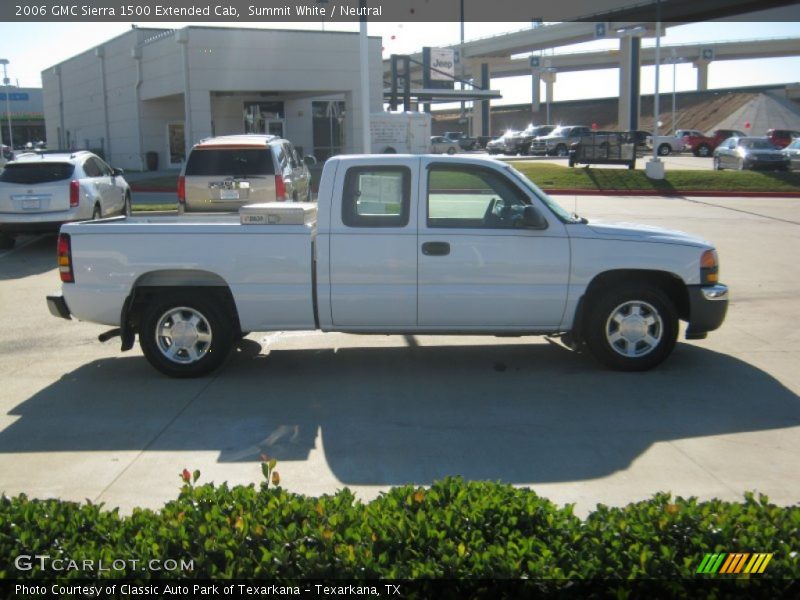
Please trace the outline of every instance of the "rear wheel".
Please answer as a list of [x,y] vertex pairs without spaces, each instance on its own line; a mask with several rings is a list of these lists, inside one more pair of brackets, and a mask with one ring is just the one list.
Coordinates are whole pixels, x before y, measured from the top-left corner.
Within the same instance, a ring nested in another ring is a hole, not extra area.
[[122,214],[127,217],[131,217],[131,199],[130,194],[126,193],[124,201],[124,204]]
[[658,147],[658,154],[662,156],[666,156],[670,154],[672,150],[669,144],[663,143]]
[[201,295],[185,292],[176,292],[164,296],[148,305],[141,320],[139,331],[140,345],[145,356],[152,366],[168,376],[180,378],[199,377],[211,372],[220,366],[231,350],[234,340],[234,327],[216,299],[209,294]]
[[704,144],[698,147],[695,152],[695,155],[701,157],[708,157],[711,153],[710,148],[708,145]]
[[563,144],[559,144],[556,149],[556,155],[559,157],[564,157],[568,156],[568,151],[567,146]]
[[97,220],[101,218],[102,216],[101,209],[98,203],[93,207],[92,220]]
[[716,170],[722,170],[721,162],[719,157],[715,156],[713,160],[713,169]]
[[450,155],[452,155],[456,153],[456,152],[455,148],[451,147],[450,146],[447,150],[447,154]]
[[674,348],[678,332],[678,317],[672,301],[659,288],[643,284],[628,286],[617,290],[609,289],[600,293],[587,315],[588,320],[585,327],[585,341],[592,354],[600,361],[613,369],[627,371],[641,371],[653,368],[667,358]]

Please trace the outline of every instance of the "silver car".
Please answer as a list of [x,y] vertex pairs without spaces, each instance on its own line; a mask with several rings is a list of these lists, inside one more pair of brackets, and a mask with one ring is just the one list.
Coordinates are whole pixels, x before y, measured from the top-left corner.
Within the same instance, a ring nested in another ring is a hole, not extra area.
[[86,151],[64,152],[24,153],[7,163],[0,174],[0,247],[12,248],[17,234],[56,231],[63,223],[119,215],[129,215],[131,208],[131,191],[120,169],[114,169],[93,153]]
[[311,176],[307,165],[315,163],[313,156],[302,159],[292,144],[287,140],[276,136],[243,134],[216,137],[201,141],[191,149],[178,180],[179,213],[202,211],[235,211],[245,204],[280,201],[297,202],[311,200]]
[[714,151],[713,158],[713,169],[718,170],[724,169],[753,170],[789,170],[789,158],[784,155],[781,150],[777,149],[767,137],[730,137],[722,142]]
[[797,138],[782,151],[783,155],[790,159],[790,166],[792,170],[800,170],[800,138]]

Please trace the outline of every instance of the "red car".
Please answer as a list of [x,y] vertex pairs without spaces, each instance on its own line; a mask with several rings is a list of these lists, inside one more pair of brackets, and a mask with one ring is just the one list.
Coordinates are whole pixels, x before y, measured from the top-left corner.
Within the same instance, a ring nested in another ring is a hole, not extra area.
[[800,131],[783,129],[769,129],[766,134],[768,139],[772,142],[772,144],[779,148],[784,148],[790,144],[795,139],[800,137]]
[[703,136],[691,135],[685,138],[685,149],[692,152],[695,156],[706,157],[711,156],[715,149],[725,140],[731,137],[745,137],[744,133],[737,130],[719,129],[709,136]]

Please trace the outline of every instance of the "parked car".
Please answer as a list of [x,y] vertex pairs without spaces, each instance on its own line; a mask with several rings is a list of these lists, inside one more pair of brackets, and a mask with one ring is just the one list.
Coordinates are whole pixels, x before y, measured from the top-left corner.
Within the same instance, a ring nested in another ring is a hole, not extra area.
[[779,148],[784,148],[791,144],[795,139],[800,138],[800,131],[784,129],[768,129],[766,136],[772,143],[774,145]]
[[714,152],[713,161],[714,169],[719,170],[728,168],[741,170],[748,169],[780,170],[785,171],[790,169],[790,159],[781,150],[775,147],[767,137],[731,137],[720,144]]
[[542,154],[553,156],[568,157],[570,145],[577,141],[583,136],[591,134],[591,128],[587,126],[558,126],[549,134],[545,136],[536,138],[532,143],[530,149],[530,154]]
[[466,134],[462,132],[445,132],[444,137],[449,140],[457,143],[462,150],[476,150],[480,148],[480,144],[478,138],[470,137]]
[[447,154],[451,155],[460,151],[460,148],[457,142],[450,140],[443,136],[432,136],[430,139],[431,153],[436,154]]
[[313,157],[301,158],[292,144],[287,140],[276,136],[246,134],[223,136],[205,139],[192,147],[179,177],[178,188],[179,213],[203,211],[234,211],[246,204],[279,201],[311,201],[311,178],[308,165],[314,162]]
[[686,140],[685,149],[692,152],[695,156],[702,157],[706,157],[711,156],[716,148],[724,141],[732,137],[746,137],[742,131],[727,129],[718,129],[710,135],[692,135],[686,136]]
[[5,145],[0,145],[0,169],[2,169],[6,163],[14,159],[14,154],[10,147]]
[[500,136],[492,140],[486,144],[486,150],[490,155],[497,154],[516,154],[518,150],[516,150],[519,139],[518,137],[519,131],[510,129]]
[[782,151],[784,155],[790,160],[790,168],[793,170],[800,170],[800,138],[797,138]]
[[692,136],[703,136],[704,132],[699,130],[689,129],[676,129],[675,133],[675,137],[682,138],[686,138]]
[[0,245],[6,248],[13,247],[17,234],[57,231],[63,223],[120,215],[130,215],[131,205],[130,187],[122,176],[122,170],[112,168],[96,155],[87,151],[70,152],[28,153],[19,154],[16,159],[7,163],[0,174]]

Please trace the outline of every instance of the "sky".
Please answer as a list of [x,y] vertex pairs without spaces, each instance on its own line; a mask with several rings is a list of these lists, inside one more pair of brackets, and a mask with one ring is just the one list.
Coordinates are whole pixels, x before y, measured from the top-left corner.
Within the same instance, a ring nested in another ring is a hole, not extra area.
[[[12,83],[25,87],[41,87],[41,71],[95,46],[130,29],[130,23],[0,23],[0,58],[9,59],[8,75]],[[721,23],[705,22],[667,28],[661,45],[787,37],[800,37],[800,22]],[[736,61],[716,61],[709,66],[709,87],[714,88],[796,82],[800,82],[800,57]],[[424,46],[441,46],[458,43],[460,36],[460,23],[373,23],[368,24],[368,34],[382,36],[385,58],[394,53],[410,53],[419,51]],[[615,96],[618,92],[618,74],[615,69],[558,74],[553,96],[556,101],[586,98]],[[491,87],[500,91],[504,97],[492,103],[496,105],[531,102],[530,77],[494,79]],[[530,27],[530,23],[513,23],[465,23],[465,40],[469,40]],[[675,71],[676,91],[693,90],[696,84],[696,71],[690,63],[676,65]],[[617,48],[618,40],[587,43],[558,49],[558,53]],[[641,92],[648,95],[654,91],[654,67],[643,67],[641,81]],[[672,65],[661,73],[660,93],[672,93]],[[321,29],[321,24],[270,23],[268,28]],[[357,31],[358,23],[328,23],[324,26],[329,30]],[[137,23],[143,27],[178,28],[192,23]],[[207,25],[248,27],[261,27],[256,24],[201,23]],[[643,45],[654,45],[654,40],[644,40]]]

